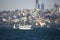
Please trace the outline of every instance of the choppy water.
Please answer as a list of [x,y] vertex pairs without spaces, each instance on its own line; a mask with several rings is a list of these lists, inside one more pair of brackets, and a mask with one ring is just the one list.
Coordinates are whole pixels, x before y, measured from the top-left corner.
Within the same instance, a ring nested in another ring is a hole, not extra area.
[[0,40],[60,40],[60,30],[9,30],[5,29],[7,30],[0,30]]

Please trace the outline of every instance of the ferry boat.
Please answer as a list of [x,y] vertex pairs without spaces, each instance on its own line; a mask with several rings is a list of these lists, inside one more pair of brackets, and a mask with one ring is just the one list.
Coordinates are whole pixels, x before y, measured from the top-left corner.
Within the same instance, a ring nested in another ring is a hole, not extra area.
[[32,26],[30,25],[21,25],[19,24],[17,28],[16,24],[14,24],[13,27],[13,29],[17,29],[24,30],[30,30]]
[[24,26],[19,25],[19,29],[22,30],[30,30],[32,26],[30,25],[22,25]]

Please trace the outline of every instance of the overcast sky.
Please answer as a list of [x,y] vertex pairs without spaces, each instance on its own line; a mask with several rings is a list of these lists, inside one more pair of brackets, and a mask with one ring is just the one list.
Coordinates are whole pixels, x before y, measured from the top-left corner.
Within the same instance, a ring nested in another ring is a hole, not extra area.
[[[20,9],[18,10],[23,9],[34,9],[35,7],[35,0],[0,0],[0,11],[3,10],[13,10]],[[56,4],[60,5],[60,0],[39,0],[40,6],[42,2],[43,4],[44,2],[45,9],[49,9],[53,7],[54,3],[58,3]]]

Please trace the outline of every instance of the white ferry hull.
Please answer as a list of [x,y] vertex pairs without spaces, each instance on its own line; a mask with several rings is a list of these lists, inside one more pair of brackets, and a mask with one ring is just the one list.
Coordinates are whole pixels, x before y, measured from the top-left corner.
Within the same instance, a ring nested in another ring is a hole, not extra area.
[[31,29],[31,25],[27,25],[21,26],[20,24],[19,29],[22,30],[30,30]]

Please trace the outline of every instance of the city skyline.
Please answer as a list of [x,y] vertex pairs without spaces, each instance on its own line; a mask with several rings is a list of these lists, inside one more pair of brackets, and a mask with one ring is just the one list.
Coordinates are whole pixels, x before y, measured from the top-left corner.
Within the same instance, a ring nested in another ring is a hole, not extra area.
[[[18,10],[22,9],[20,10],[25,9],[34,9],[35,7],[35,0],[0,0],[0,11],[5,10],[13,10],[20,9]],[[53,6],[56,2],[60,7],[60,0],[39,0],[40,7],[42,3],[44,3],[44,7],[45,9],[49,9],[53,8]],[[48,8],[48,6],[49,6],[49,7]]]

